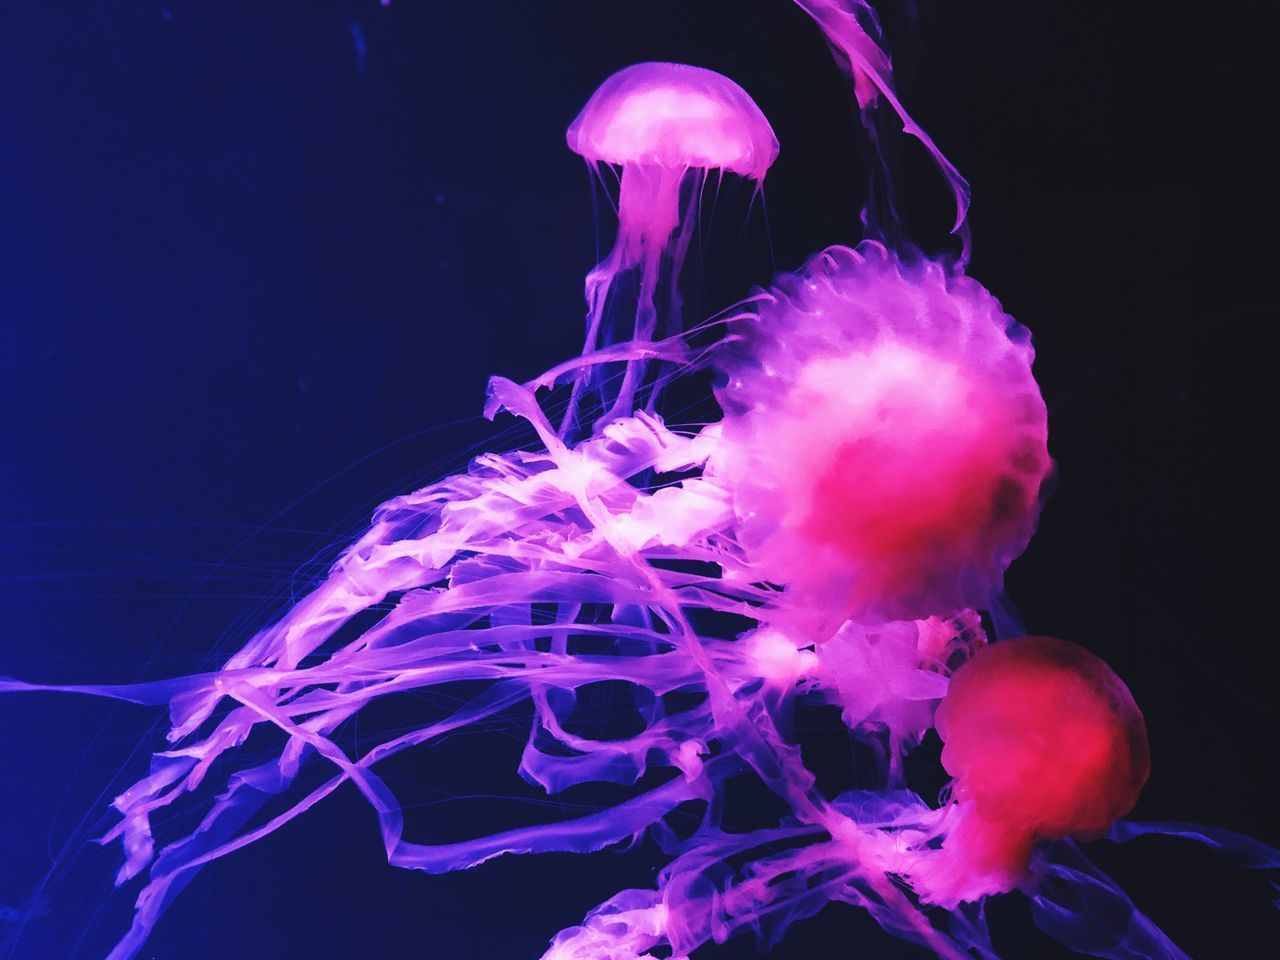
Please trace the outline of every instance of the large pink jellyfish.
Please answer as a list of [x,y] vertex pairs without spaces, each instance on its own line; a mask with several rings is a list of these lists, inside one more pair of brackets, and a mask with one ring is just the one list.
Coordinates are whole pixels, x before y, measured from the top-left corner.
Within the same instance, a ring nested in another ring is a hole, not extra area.
[[846,601],[834,611],[840,619],[919,619],[989,606],[1009,562],[1024,549],[1035,526],[1041,486],[1049,470],[1046,408],[1031,372],[1030,337],[978,283],[925,259],[905,262],[877,244],[856,250],[834,249],[814,259],[800,275],[788,278],[769,296],[768,323],[745,325],[746,350],[721,367],[726,383],[717,394],[728,412],[712,468],[727,477],[742,524],[741,537],[765,569],[784,570],[791,588],[811,610],[823,608],[819,597],[837,595]]
[[[526,449],[480,455],[465,472],[387,502],[311,593],[212,672],[129,686],[32,684],[0,678],[0,690],[74,691],[169,708],[168,748],[154,753],[149,771],[115,799],[121,885],[145,874],[132,923],[111,958],[136,956],[172,900],[199,870],[283,827],[349,784],[370,803],[389,864],[435,873],[474,868],[496,857],[553,852],[589,853],[648,837],[668,858],[652,887],[623,890],[551,941],[546,960],[683,960],[703,945],[751,930],[767,944],[835,900],[865,908],[885,930],[952,960],[995,957],[981,898],[1025,887],[1038,924],[1064,944],[1107,958],[1183,956],[1078,849],[1073,838],[1165,832],[1200,840],[1253,866],[1277,866],[1279,854],[1223,830],[1123,822],[1148,772],[1143,720],[1124,686],[1100,661],[1061,641],[1026,639],[989,645],[979,617],[1032,533],[1048,468],[1045,407],[1031,372],[1030,337],[956,261],[872,241],[828,250],[692,335],[679,328],[678,276],[704,172],[718,168],[759,181],[778,149],[767,122],[741,88],[708,70],[647,63],[609,79],[570,129],[569,144],[594,163],[622,165],[617,245],[587,280],[588,330],[584,353],[526,385],[495,377],[486,412],[523,418],[539,438]],[[584,783],[609,783],[625,797],[604,809],[449,841],[416,839],[382,764],[526,704],[533,712],[518,774],[551,796]],[[862,110],[884,98],[949,174],[963,221],[964,184],[894,96],[887,57],[863,24],[870,10],[861,0],[804,0],[849,71]],[[830,795],[804,762],[799,706],[830,706],[875,760],[858,789]],[[659,415],[662,378],[645,374],[655,358],[675,372],[715,371],[724,421],[681,430]],[[342,746],[336,731],[372,704],[403,694],[431,693],[437,716]],[[955,785],[940,804],[907,788],[903,761],[934,727],[946,742],[943,762]],[[624,733],[582,729],[574,710],[586,688],[606,682],[626,690],[636,723]],[[783,812],[764,825],[731,830],[732,785],[747,782],[775,794]],[[605,323],[613,278],[636,268],[641,282],[630,337],[612,337]],[[576,405],[594,384],[605,407],[585,439],[572,440]],[[553,425],[544,388],[570,387],[570,413]],[[183,835],[158,842],[152,820],[181,809]],[[624,364],[620,386],[600,374]],[[305,764],[328,776],[300,778]]]

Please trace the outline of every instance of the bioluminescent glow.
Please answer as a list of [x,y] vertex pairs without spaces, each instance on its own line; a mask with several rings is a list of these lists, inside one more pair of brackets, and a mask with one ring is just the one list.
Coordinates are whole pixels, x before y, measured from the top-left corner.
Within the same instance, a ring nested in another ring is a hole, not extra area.
[[[1144,718],[1119,676],[1081,646],[1048,638],[988,639],[981,621],[1035,530],[1050,469],[1046,407],[1032,373],[1031,337],[965,269],[965,255],[936,258],[879,237],[823,251],[727,313],[684,330],[678,283],[708,175],[763,180],[779,149],[769,122],[738,84],[701,67],[646,62],[609,77],[568,129],[568,144],[603,176],[619,175],[617,243],[586,279],[587,330],[583,353],[526,385],[494,377],[486,415],[523,418],[539,438],[529,449],[482,454],[463,472],[385,503],[319,586],[214,671],[130,686],[32,684],[4,679],[0,690],[68,690],[168,708],[172,726],[147,775],[115,799],[120,884],[141,883],[134,920],[111,957],[137,956],[167,906],[199,870],[295,821],[347,783],[370,803],[390,865],[436,873],[475,868],[497,857],[554,852],[587,854],[646,836],[668,857],[652,888],[622,890],[552,941],[545,960],[686,958],[700,946],[752,930],[767,944],[835,900],[865,908],[885,930],[949,958],[996,957],[983,912],[984,898],[1021,890],[1041,928],[1067,946],[1104,958],[1183,956],[1082,853],[1077,841],[1165,832],[1198,840],[1251,866],[1278,864],[1277,853],[1233,833],[1183,825],[1125,823],[1150,770]],[[415,839],[380,762],[483,724],[524,703],[534,714],[517,774],[552,796],[587,782],[624,787],[625,798],[602,810],[442,844]],[[870,8],[860,0],[802,0],[850,75],[860,111],[885,101],[936,159],[954,194],[961,231],[969,196],[966,183],[898,101]],[[827,796],[806,764],[794,725],[798,705],[834,706],[849,732],[879,758],[863,789]],[[437,717],[355,752],[340,747],[335,733],[376,700],[439,691]],[[659,400],[672,377],[711,371],[722,420],[687,429],[664,420]],[[729,783],[750,780],[774,793],[786,811],[769,825],[738,831],[725,822]],[[908,790],[903,760],[936,728],[951,785],[940,799]],[[627,730],[586,729],[574,708],[599,684],[626,691]],[[184,836],[158,844],[152,818],[171,808],[200,813]],[[266,761],[239,760],[246,741],[272,734],[275,749]],[[617,277],[636,272],[634,313],[618,303]],[[302,767],[327,769],[327,779],[303,781]]]

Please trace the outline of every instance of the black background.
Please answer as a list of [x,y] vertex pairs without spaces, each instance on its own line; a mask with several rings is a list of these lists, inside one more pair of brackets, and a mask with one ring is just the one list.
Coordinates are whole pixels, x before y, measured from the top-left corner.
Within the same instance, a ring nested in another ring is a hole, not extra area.
[[[740,193],[718,204],[697,309],[723,307],[769,276],[769,245],[783,270],[826,244],[856,240],[867,169],[844,87],[815,27],[787,1],[529,2],[87,3],[9,5],[0,40],[0,453],[0,673],[50,681],[122,681],[208,667],[301,591],[382,498],[455,468],[496,429],[476,418],[489,373],[525,379],[577,349],[582,276],[597,254],[589,181],[562,132],[599,80],[635,60],[681,60],[716,69],[741,82],[772,120],[783,149],[767,185],[769,233]],[[1009,589],[1031,631],[1073,638],[1107,658],[1130,685],[1149,722],[1155,771],[1134,817],[1200,820],[1274,842],[1271,551],[1263,520],[1273,429],[1269,424],[1267,185],[1252,169],[1265,113],[1249,113],[1246,43],[1210,44],[1207,25],[1152,6],[1009,2],[898,5],[885,13],[905,103],[974,184],[972,272],[1034,333],[1059,475],[1035,542],[1009,573]],[[652,883],[650,853],[505,860],[459,875],[433,878],[386,867],[364,803],[350,790],[277,835],[203,872],[163,920],[144,957],[536,957],[550,936],[620,887]],[[118,853],[86,844],[110,796],[138,775],[158,737],[156,713],[88,700],[23,695],[0,700],[0,957],[100,957],[124,928],[135,886],[109,893]],[[1185,843],[1151,840],[1089,850],[1181,945],[1197,957],[1273,956],[1276,925],[1267,885]],[[473,836],[510,812],[510,801],[465,798],[486,790],[523,798],[512,745],[476,751],[474,742],[421,762],[428,836]],[[834,907],[796,928],[772,957],[916,956],[850,908]],[[891,142],[912,232],[929,248],[944,243],[948,198],[917,146]],[[997,942],[1013,957],[1055,956],[1030,927],[1018,897],[991,903]],[[699,959],[755,955],[744,940],[698,952]],[[33,915],[20,940],[14,916]]]

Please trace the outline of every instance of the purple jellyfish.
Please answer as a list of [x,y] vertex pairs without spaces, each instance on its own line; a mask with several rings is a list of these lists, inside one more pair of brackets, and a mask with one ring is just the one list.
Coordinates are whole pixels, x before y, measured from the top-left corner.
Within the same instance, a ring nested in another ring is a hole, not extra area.
[[[665,278],[667,337],[680,331],[679,280],[705,178],[709,171],[729,172],[754,181],[758,189],[778,152],[778,142],[766,118],[748,94],[736,83],[710,70],[676,63],[641,63],[616,72],[601,85],[567,130],[568,146],[592,165],[620,166],[617,237],[611,253],[586,276],[587,328],[584,355],[596,351],[611,290],[618,275],[639,267],[640,277],[632,340],[641,345],[653,339],[659,318],[658,291]],[[608,416],[625,415],[643,381],[643,359],[631,358]],[[561,432],[571,426],[585,382],[577,379]]]

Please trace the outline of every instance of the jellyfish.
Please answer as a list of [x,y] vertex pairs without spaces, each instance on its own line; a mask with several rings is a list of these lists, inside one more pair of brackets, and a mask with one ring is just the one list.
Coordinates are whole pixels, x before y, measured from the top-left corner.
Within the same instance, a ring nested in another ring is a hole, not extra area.
[[[588,313],[584,355],[598,348],[610,293],[619,274],[639,269],[639,287],[631,340],[642,345],[653,338],[659,321],[659,286],[665,286],[664,317],[668,336],[680,330],[679,280],[705,178],[709,171],[735,174],[761,185],[778,152],[778,142],[768,121],[753,100],[738,84],[714,71],[678,63],[642,63],[625,68],[605,80],[567,130],[568,147],[593,166],[620,167],[617,238],[611,251],[585,278]],[[608,416],[625,413],[643,380],[642,358],[630,358]],[[578,377],[561,428],[566,431],[573,421],[586,380]]]
[[[535,438],[522,447],[481,453],[462,471],[387,501],[312,590],[214,670],[127,685],[41,683],[0,677],[0,691],[79,693],[168,709],[169,729],[143,776],[113,799],[116,820],[102,841],[119,846],[118,884],[138,886],[134,917],[110,959],[137,957],[172,901],[198,872],[300,819],[340,788],[358,791],[374,814],[388,864],[434,874],[480,868],[494,858],[652,846],[665,861],[650,886],[619,891],[551,940],[543,960],[686,960],[697,949],[751,932],[767,947],[833,901],[861,907],[886,931],[949,960],[997,956],[983,910],[985,898],[1024,891],[1041,928],[1066,945],[1105,957],[1181,956],[1179,951],[1080,850],[1079,842],[1163,833],[1195,839],[1252,867],[1280,866],[1279,853],[1221,829],[1126,821],[1150,769],[1143,718],[1123,682],[1097,658],[1062,640],[991,638],[982,620],[1035,529],[1050,469],[1046,408],[1032,371],[1031,336],[967,270],[964,253],[933,255],[879,236],[828,249],[690,330],[680,321],[679,276],[703,178],[714,169],[760,182],[779,149],[768,122],[742,89],[720,75],[690,66],[645,63],[608,79],[569,129],[568,144],[591,163],[621,166],[616,246],[586,280],[588,315],[583,354],[525,383],[494,376],[484,413],[523,421]],[[424,836],[409,821],[385,762],[524,708],[530,717],[515,776],[554,799],[583,784],[605,784],[617,799],[597,808],[459,838]],[[804,2],[843,59],[863,111],[882,99],[905,118],[862,0]],[[803,713],[814,708],[838,716],[841,730],[870,760],[849,789],[830,789],[807,764]],[[682,425],[659,404],[664,380],[646,370],[657,359],[675,376],[712,375],[721,419]],[[342,726],[407,693],[430,705],[431,716],[343,743]],[[928,797],[911,788],[905,763],[934,730],[940,735],[950,792]],[[577,710],[601,684],[619,692],[630,718],[625,730],[585,726]],[[740,785],[770,793],[779,812],[745,826],[726,814]],[[639,292],[631,326],[608,323],[615,277],[638,270]],[[600,413],[582,430],[576,418],[594,389]],[[960,222],[966,196],[954,178]],[[567,412],[551,399],[567,388]]]
[[1046,406],[1031,372],[1033,355],[1029,335],[979,283],[928,260],[907,261],[870,241],[858,249],[831,249],[776,284],[760,322],[739,327],[744,349],[727,357],[718,396],[727,413],[711,467],[731,485],[743,539],[762,563],[787,572],[788,584],[812,614],[829,606],[820,597],[843,597],[830,613],[840,620],[917,620],[990,606],[1005,568],[1028,544],[1039,510],[1040,490],[1049,473]]
[[955,806],[941,852],[917,886],[931,901],[946,905],[1012,889],[1027,876],[1034,842],[1068,837],[1097,838],[1132,810],[1151,769],[1145,721],[1127,687],[1107,664],[1078,645],[1047,637],[1027,637],[991,645],[977,653],[954,674],[934,720],[943,743],[942,764],[953,777]]

